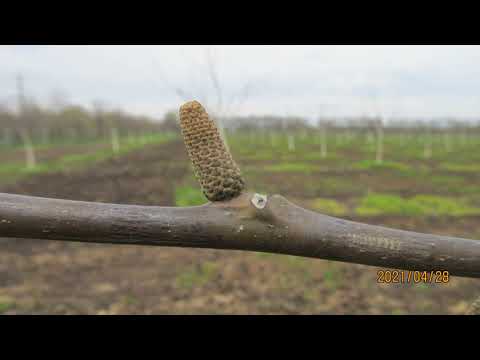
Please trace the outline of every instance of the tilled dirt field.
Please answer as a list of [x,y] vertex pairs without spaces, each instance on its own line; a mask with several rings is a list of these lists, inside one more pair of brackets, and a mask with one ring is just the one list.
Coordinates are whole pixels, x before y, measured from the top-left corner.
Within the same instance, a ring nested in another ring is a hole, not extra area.
[[[451,278],[448,284],[387,285],[377,283],[377,268],[286,256],[230,251],[73,243],[37,240],[0,239],[0,312],[6,314],[236,314],[244,313],[263,314],[459,314],[464,312],[471,301],[480,294],[480,282],[472,279]],[[174,205],[174,190],[177,183],[191,172],[182,142],[178,141],[143,149],[117,160],[113,159],[76,173],[37,175],[14,185],[0,187],[1,192],[81,200],[136,204]],[[366,222],[412,230],[468,237],[471,233],[480,234],[480,217],[451,218],[429,218],[375,217],[361,220]]]

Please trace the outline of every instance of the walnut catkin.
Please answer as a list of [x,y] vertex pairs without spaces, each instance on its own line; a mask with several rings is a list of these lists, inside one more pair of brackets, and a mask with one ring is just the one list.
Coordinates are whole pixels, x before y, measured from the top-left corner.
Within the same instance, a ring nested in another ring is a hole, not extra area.
[[219,201],[231,199],[240,195],[245,186],[244,180],[242,179],[240,171],[226,147],[215,124],[200,103],[196,101],[192,101],[185,104],[180,107],[180,122],[181,128],[188,154],[193,164],[195,174],[207,199],[211,201]]

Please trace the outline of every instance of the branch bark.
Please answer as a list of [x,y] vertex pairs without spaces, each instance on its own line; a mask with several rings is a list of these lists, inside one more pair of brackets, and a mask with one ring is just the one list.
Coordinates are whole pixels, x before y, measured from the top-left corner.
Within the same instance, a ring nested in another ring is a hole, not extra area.
[[[256,194],[243,193],[235,199],[193,207],[166,207],[125,205],[84,202],[6,194],[0,194],[0,232],[2,237],[43,239],[101,243],[127,244],[244,250],[284,254],[384,267],[411,270],[436,270],[449,271],[451,275],[480,278],[480,241],[410,232],[348,221],[323,215],[298,207],[279,195],[274,195],[263,200]],[[263,206],[257,203],[258,198],[263,201]]]

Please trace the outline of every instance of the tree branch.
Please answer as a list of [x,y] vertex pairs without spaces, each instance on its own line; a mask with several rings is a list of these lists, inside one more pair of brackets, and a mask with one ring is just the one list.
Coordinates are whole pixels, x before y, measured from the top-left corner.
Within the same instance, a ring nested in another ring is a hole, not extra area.
[[[0,231],[3,237],[44,239],[102,243],[127,244],[245,250],[284,254],[409,270],[436,270],[449,271],[451,275],[474,277],[480,277],[480,241],[417,233],[358,223],[327,216],[306,210],[291,203],[282,196],[275,195],[264,200],[256,194],[244,193],[232,200],[209,203],[203,206],[189,207],[160,207],[95,203],[4,194],[0,194]],[[253,204],[261,198],[265,207]]]

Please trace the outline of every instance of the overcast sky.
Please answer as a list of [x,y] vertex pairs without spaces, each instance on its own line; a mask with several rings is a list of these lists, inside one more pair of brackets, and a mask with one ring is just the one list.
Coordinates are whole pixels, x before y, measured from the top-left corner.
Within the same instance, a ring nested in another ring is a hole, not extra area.
[[[354,115],[380,113],[388,117],[392,115],[430,117],[445,116],[480,117],[480,46],[261,46],[106,46],[25,46],[0,46],[0,103],[13,105],[15,101],[17,74],[22,73],[26,93],[44,104],[52,103],[53,94],[63,94],[69,102],[89,106],[96,100],[101,100],[111,107],[121,108],[129,112],[160,117],[168,110],[177,108],[185,99],[195,99],[205,102],[209,110],[229,114],[295,114],[314,118],[320,115]],[[212,72],[218,81],[212,81]]]

